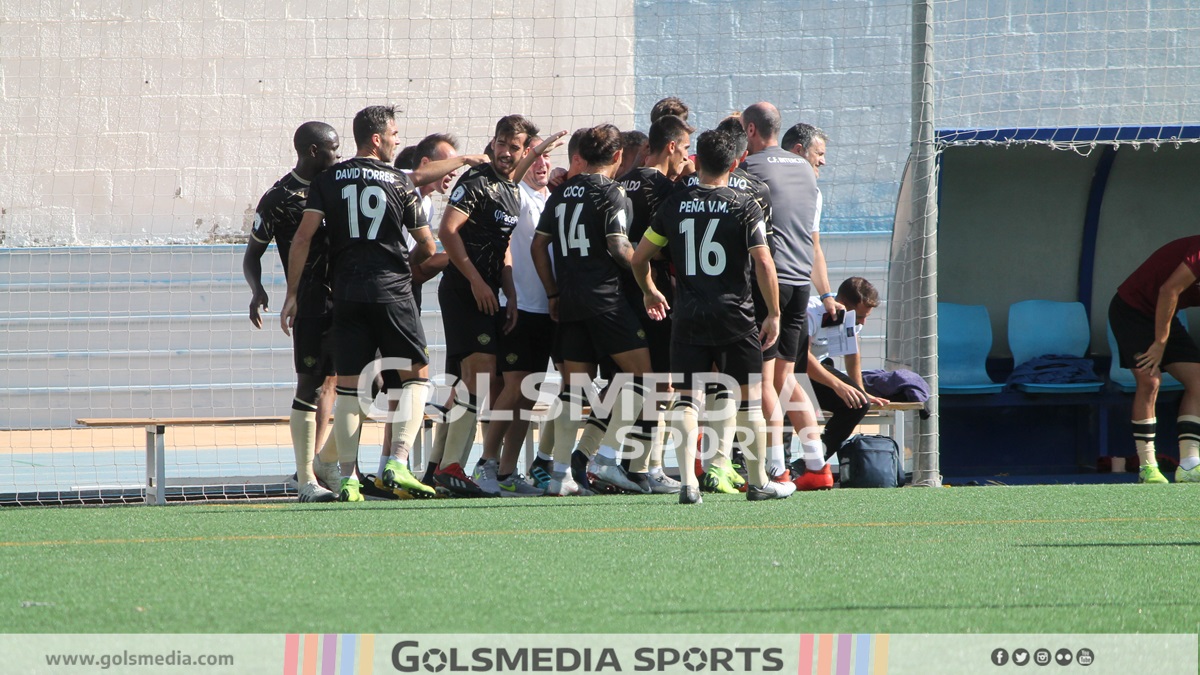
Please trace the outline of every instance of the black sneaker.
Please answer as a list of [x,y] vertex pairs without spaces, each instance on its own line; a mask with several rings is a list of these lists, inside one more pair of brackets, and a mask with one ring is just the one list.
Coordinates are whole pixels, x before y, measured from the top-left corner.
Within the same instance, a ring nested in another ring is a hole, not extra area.
[[703,501],[698,487],[693,485],[682,486],[679,495],[679,504],[699,504]]
[[640,493],[631,492],[631,494],[653,494],[653,489],[650,477],[648,473],[627,471],[626,475],[629,480],[640,488]]
[[463,472],[461,465],[454,463],[436,472],[434,478],[438,485],[444,488],[456,497],[483,498],[496,496],[484,491]]
[[587,490],[595,492],[596,490],[589,477],[588,466],[590,462],[590,458],[583,452],[579,450],[574,450],[571,456],[571,471],[572,477],[581,488]]

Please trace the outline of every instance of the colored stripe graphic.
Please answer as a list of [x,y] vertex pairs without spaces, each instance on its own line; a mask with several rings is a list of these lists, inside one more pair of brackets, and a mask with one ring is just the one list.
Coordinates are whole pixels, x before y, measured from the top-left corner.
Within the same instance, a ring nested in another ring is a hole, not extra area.
[[802,634],[800,637],[800,647],[798,675],[812,675],[813,649],[813,634]]
[[297,669],[299,657],[299,650],[300,638],[299,634],[286,634],[285,641],[284,668],[283,671],[284,675],[297,675]]
[[322,659],[321,675],[337,675],[336,668],[336,659],[338,639],[338,634],[323,634]]
[[318,636],[314,634],[306,634],[304,637],[304,649],[302,667],[302,671],[303,675],[316,675],[318,662]]
[[818,639],[818,656],[817,675],[833,675],[832,667],[833,647],[833,636],[830,634],[821,634]]
[[873,675],[886,675],[888,670],[888,654],[889,634],[880,634],[875,636],[874,657],[874,668]]
[[871,675],[870,671],[870,667],[872,652],[872,634],[859,634],[857,640],[855,662],[855,675]]
[[340,675],[355,675],[355,664],[357,636],[352,634],[341,635],[341,660]]
[[837,643],[837,648],[836,671],[837,675],[850,675],[850,671],[852,654],[853,636],[848,634],[839,634],[836,639]]
[[359,669],[357,675],[373,675],[374,650],[374,634],[361,635],[359,651]]

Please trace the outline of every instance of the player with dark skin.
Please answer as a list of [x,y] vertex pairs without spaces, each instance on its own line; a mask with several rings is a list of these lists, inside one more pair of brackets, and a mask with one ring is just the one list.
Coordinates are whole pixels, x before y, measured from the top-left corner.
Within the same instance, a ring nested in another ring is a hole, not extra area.
[[[293,440],[297,455],[297,478],[302,500],[307,501],[318,495],[324,500],[334,497],[305,486],[315,478],[321,478],[332,491],[338,488],[336,445],[331,443],[321,449],[324,462],[315,464],[317,475],[313,476],[313,455],[325,438],[335,397],[335,378],[326,338],[329,330],[328,311],[327,246],[323,244],[313,248],[304,265],[311,271],[306,280],[306,323],[294,342],[297,383],[293,405]],[[284,269],[287,270],[289,248],[300,221],[307,196],[308,186],[321,172],[338,161],[340,141],[334,128],[322,122],[306,122],[296,130],[293,141],[298,160],[290,174],[277,182],[263,198],[256,210],[255,221],[243,258],[243,274],[252,291],[249,312],[250,321],[258,330],[264,326],[261,313],[269,308],[269,296],[262,283],[262,257],[273,239],[277,242]]]

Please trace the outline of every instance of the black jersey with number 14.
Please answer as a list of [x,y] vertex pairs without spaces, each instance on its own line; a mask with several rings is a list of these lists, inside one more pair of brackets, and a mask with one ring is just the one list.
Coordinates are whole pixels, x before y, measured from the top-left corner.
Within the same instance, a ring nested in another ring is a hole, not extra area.
[[311,187],[306,210],[323,214],[331,251],[334,300],[380,303],[396,302],[412,294],[411,275],[403,229],[413,231],[429,227],[409,177],[395,167],[373,158],[356,157],[332,166],[318,176]]
[[630,202],[621,185],[599,174],[580,174],[557,188],[548,199],[537,227],[537,234],[552,238],[556,277],[560,295],[558,306],[559,322],[576,321],[611,311],[625,301],[621,291],[620,268],[608,251],[609,237],[626,238],[631,215]]
[[742,339],[756,330],[751,292],[751,249],[767,246],[762,208],[750,195],[725,186],[712,187],[699,184],[676,192],[664,201],[645,237],[660,246],[667,245],[675,271],[677,282],[672,313],[674,340],[688,344],[720,346]]

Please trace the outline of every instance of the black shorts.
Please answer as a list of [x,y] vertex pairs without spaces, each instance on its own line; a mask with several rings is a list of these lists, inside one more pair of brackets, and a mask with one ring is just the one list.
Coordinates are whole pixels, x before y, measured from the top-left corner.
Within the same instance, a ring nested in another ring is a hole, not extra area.
[[443,280],[438,289],[438,299],[444,327],[447,354],[448,358],[462,359],[474,353],[497,354],[505,316],[503,309],[490,316],[480,311],[470,288],[463,288],[450,284]]
[[555,338],[555,324],[548,314],[533,313],[519,310],[517,323],[512,332],[506,335],[501,334],[497,365],[499,372],[525,372],[538,373],[546,371],[554,350]]
[[[810,285],[799,286],[779,285],[779,299],[781,315],[780,322],[780,334],[775,344],[763,352],[764,361],[777,358],[795,363],[794,373],[803,373],[807,371],[808,344],[807,313]],[[756,283],[752,287],[757,327],[761,329],[762,321],[766,318],[767,308]]]
[[296,317],[292,330],[294,365],[297,374],[325,377],[335,374],[333,344],[333,316],[328,314],[320,317]]
[[763,353],[757,334],[751,334],[735,342],[720,346],[696,345],[674,340],[671,349],[671,372],[681,374],[683,380],[675,386],[680,391],[692,390],[696,377],[712,373],[714,365],[717,371],[734,379],[740,385],[748,385],[755,376],[761,377],[763,361]]
[[[1109,307],[1109,320],[1118,349],[1118,354],[1113,358],[1119,358],[1119,366],[1130,369],[1136,368],[1136,355],[1146,350],[1155,340],[1154,318],[1146,316],[1115,295]],[[1200,349],[1176,315],[1171,321],[1168,339],[1161,363],[1163,367],[1172,363],[1200,363]]]
[[340,300],[335,302],[333,316],[334,360],[337,374],[357,377],[376,357],[409,359],[414,365],[428,364],[428,350],[420,318],[411,299],[390,303],[371,303]]
[[559,323],[559,335],[561,354],[564,360],[583,363],[601,363],[605,357],[647,347],[646,335],[636,316],[627,303],[622,302],[608,312],[576,321]]

